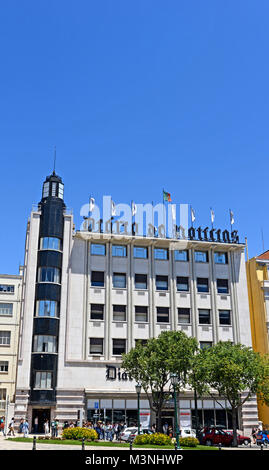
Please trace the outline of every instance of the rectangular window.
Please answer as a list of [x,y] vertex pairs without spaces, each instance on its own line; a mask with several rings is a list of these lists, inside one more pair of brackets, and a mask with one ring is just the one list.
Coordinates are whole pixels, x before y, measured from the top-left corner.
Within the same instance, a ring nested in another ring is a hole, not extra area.
[[214,255],[215,263],[218,264],[228,264],[228,254],[225,252],[216,252]]
[[177,291],[189,291],[189,281],[188,277],[177,277]]
[[124,273],[113,273],[113,287],[116,288],[126,288],[126,274]]
[[229,310],[219,310],[219,324],[222,325],[231,325],[231,311]]
[[175,261],[188,261],[189,259],[189,254],[188,250],[175,250],[174,254],[175,258]]
[[226,294],[229,292],[228,281],[228,279],[217,279],[217,292],[221,294],[223,293]]
[[113,321],[118,321],[125,322],[126,320],[126,306],[124,305],[113,305]]
[[60,183],[59,182],[58,193],[58,197],[62,199],[63,199],[64,191],[64,185]]
[[197,278],[197,291],[203,293],[209,292],[209,289],[208,278]]
[[91,243],[91,255],[105,256],[106,254],[106,246],[105,244],[101,244]]
[[0,361],[0,374],[1,372],[3,373],[7,373],[8,371],[8,361]]
[[38,271],[38,282],[51,283],[60,283],[60,269],[59,269],[55,267],[40,267]]
[[91,274],[91,286],[102,287],[104,287],[104,272],[98,271],[92,271]]
[[126,257],[127,255],[127,247],[123,245],[112,245],[112,256],[117,257]]
[[154,248],[154,259],[159,260],[168,260],[168,249]]
[[104,305],[102,304],[91,304],[91,308],[90,317],[91,320],[104,320]]
[[43,198],[44,198],[49,196],[49,182],[45,183],[44,182],[43,189],[43,196],[42,194]]
[[40,316],[41,317],[45,316],[52,317],[59,317],[59,302],[55,301],[47,300],[40,300],[36,302],[36,316]]
[[10,346],[11,332],[9,331],[0,331],[0,346]]
[[169,308],[167,307],[157,307],[157,323],[169,323]]
[[14,285],[10,285],[0,284],[0,292],[5,293],[14,293]]
[[208,342],[202,341],[200,343],[200,349],[208,349],[212,347],[212,342]]
[[135,347],[140,344],[140,345],[145,346],[147,345],[148,340],[146,339],[135,339]]
[[52,196],[55,197],[56,197],[57,183],[55,182],[53,183],[52,184]]
[[156,290],[167,291],[168,289],[168,276],[166,276],[156,275]]
[[44,371],[37,371],[35,375],[35,388],[40,389],[51,389],[52,387],[52,372]]
[[199,324],[211,324],[211,320],[210,311],[209,309],[200,309],[198,310],[199,314]]
[[103,338],[90,338],[90,354],[95,355],[103,355]]
[[113,339],[112,342],[113,346],[113,350],[112,354],[115,356],[118,356],[126,352],[126,340],[124,339]]
[[61,251],[62,249],[62,243],[61,239],[53,237],[46,237],[40,239],[40,250],[54,250]]
[[0,388],[0,401],[6,401],[6,389],[2,388]]
[[148,251],[147,247],[140,247],[134,246],[133,253],[134,258],[147,259],[148,257]]
[[13,314],[13,304],[11,303],[0,303],[0,315],[7,316],[12,316]]
[[135,289],[141,289],[146,290],[147,288],[147,275],[145,274],[135,274]]
[[146,306],[135,306],[135,321],[138,322],[148,322],[148,307]]
[[52,353],[57,353],[57,338],[56,336],[46,335],[35,335],[34,338],[33,348],[33,352]]
[[181,324],[190,324],[190,308],[178,308],[178,323]]
[[200,262],[204,263],[208,262],[208,252],[206,251],[195,251],[195,260],[196,262]]

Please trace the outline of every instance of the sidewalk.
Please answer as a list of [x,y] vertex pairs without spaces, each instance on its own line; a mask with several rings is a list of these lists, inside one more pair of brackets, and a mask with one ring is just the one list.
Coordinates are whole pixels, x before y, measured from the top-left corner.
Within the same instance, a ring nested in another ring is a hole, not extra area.
[[[0,438],[0,451],[5,450],[32,450],[33,446],[33,442],[17,442],[11,440],[13,436],[8,436],[4,437],[1,433]],[[36,442],[36,450],[77,450],[75,451],[81,450],[82,445],[70,445],[52,444],[48,444],[40,443],[37,437]],[[84,447],[87,450],[128,450],[128,447],[119,447],[91,446],[88,445]],[[28,438],[33,438],[36,434],[29,434]],[[16,433],[15,437],[21,437],[23,436]],[[11,438],[10,440],[7,438]]]

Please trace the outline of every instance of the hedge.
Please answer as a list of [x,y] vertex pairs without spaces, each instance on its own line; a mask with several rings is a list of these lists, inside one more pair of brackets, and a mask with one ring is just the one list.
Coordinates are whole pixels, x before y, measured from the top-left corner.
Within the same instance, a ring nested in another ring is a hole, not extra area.
[[92,441],[98,439],[98,435],[96,431],[94,429],[90,429],[81,427],[75,427],[73,428],[66,428],[63,430],[62,437],[64,439],[81,440],[84,438],[85,440]]
[[136,436],[134,440],[134,444],[139,445],[144,445],[148,444],[155,445],[171,445],[172,441],[170,437],[164,434],[160,433],[156,433],[152,434],[141,434]]

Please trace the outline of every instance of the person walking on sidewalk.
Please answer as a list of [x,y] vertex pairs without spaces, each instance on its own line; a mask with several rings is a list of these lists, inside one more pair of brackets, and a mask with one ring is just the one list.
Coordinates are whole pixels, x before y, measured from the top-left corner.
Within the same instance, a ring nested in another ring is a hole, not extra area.
[[23,438],[28,437],[29,433],[29,424],[27,419],[25,419],[23,425],[23,437],[25,437]]
[[11,435],[15,436],[14,427],[14,417],[13,417],[10,422],[9,426],[9,430],[7,434],[7,436]]

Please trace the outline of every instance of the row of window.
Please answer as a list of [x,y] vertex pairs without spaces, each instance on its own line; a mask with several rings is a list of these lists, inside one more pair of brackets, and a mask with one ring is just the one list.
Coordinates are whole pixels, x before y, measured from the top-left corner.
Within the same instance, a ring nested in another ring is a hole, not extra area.
[[16,286],[12,285],[0,284],[0,293],[14,293],[15,287]]
[[[91,286],[96,287],[104,287],[105,283],[105,279],[104,272],[100,271],[91,271]],[[127,282],[125,273],[113,273],[112,280],[112,284],[114,288],[126,288],[126,282]],[[148,279],[146,274],[135,274],[135,289],[142,289],[144,290],[148,288]],[[168,284],[169,280],[167,275],[156,275],[156,290],[163,291],[168,291]],[[177,291],[189,291],[189,278],[187,277],[179,276],[176,278],[177,282]],[[197,292],[209,292],[209,278],[197,278]],[[229,292],[228,279],[217,279],[217,292],[221,294],[226,294]]]
[[[89,354],[91,355],[102,356],[104,353],[104,338],[89,338]],[[127,352],[127,339],[112,339],[112,356],[120,356]],[[200,341],[199,345],[201,349],[206,349],[212,347],[213,342],[207,341]],[[146,346],[147,340],[137,339],[135,341],[135,346],[139,343]]]
[[[112,257],[127,257],[127,245],[112,245]],[[91,255],[106,256],[106,244],[99,244],[91,243]],[[148,247],[143,247],[133,246],[133,254],[134,258],[147,259],[148,257]],[[154,248],[154,259],[159,260],[169,260],[169,250],[165,248]],[[175,261],[189,261],[189,250],[174,250],[174,257]],[[208,251],[201,251],[195,250],[195,261],[198,262],[207,263],[209,260],[209,256]],[[228,264],[228,256],[226,252],[215,252],[214,257],[215,263],[220,264]]]
[[[113,321],[127,322],[126,305],[113,305]],[[104,304],[91,304],[90,317],[91,320],[104,320]],[[157,323],[170,323],[170,311],[169,307],[156,307]],[[178,316],[178,324],[191,324],[191,308],[177,308]],[[148,306],[135,306],[135,322],[148,322]],[[211,324],[211,309],[198,309],[199,324]],[[222,309],[218,310],[219,314],[219,325],[231,325],[231,311]]]

